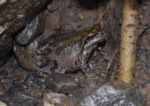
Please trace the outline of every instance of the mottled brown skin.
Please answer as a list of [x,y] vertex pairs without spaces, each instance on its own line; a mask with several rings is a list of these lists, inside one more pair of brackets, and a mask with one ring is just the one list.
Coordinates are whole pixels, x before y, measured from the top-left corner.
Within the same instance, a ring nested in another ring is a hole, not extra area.
[[83,38],[77,40],[77,41],[70,43],[72,44],[68,44],[65,42],[55,42],[55,45],[48,57],[51,60],[55,61],[58,67],[56,67],[58,68],[54,71],[59,73],[74,72],[82,69],[82,71],[86,71],[87,69],[87,63],[93,50],[95,50],[102,41],[104,41],[104,35],[103,35],[99,32],[97,32],[90,36],[87,36]]

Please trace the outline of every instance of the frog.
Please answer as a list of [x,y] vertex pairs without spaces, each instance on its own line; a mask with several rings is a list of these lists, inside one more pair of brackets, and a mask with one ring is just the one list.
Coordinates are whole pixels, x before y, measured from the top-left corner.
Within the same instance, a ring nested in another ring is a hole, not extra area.
[[[50,52],[47,54],[46,55],[49,60],[55,63],[54,67],[51,67],[49,72],[60,73],[71,73],[76,72],[81,70],[85,74],[88,69],[88,62],[92,54],[99,48],[100,48],[100,42],[101,44],[104,40],[105,42],[105,35],[98,31],[96,32],[97,31],[93,32],[90,32],[86,34],[71,34],[71,33],[66,35],[66,33],[62,34],[59,34],[55,35],[53,42],[49,43],[47,47],[45,48],[49,48]],[[42,72],[44,71],[43,69]]]

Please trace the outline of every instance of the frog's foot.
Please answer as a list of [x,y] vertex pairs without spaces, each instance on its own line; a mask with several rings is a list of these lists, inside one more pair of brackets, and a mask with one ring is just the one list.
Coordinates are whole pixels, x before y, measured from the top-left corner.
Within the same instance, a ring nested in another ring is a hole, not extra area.
[[40,69],[39,69],[37,73],[38,73],[38,75],[44,78],[46,78],[51,74],[50,70]]
[[81,69],[84,75],[87,76],[88,76],[88,73],[92,72],[92,71],[88,64],[84,65],[83,65]]

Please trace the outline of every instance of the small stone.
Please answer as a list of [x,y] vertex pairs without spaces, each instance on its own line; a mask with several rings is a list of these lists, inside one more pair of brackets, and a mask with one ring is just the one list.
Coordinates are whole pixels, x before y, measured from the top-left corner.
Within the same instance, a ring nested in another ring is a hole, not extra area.
[[[15,37],[16,42],[20,44],[21,45],[28,45],[30,43],[43,32],[44,28],[44,22],[43,17],[44,19],[44,14],[42,13],[40,14],[33,19],[30,23],[31,24],[27,24],[25,29]],[[18,18],[20,18],[24,17],[24,14],[18,14]]]
[[80,101],[79,106],[130,106],[128,105],[133,106],[144,106],[144,104],[140,94],[139,93],[136,89],[122,82],[116,81],[117,82],[112,82],[108,84],[106,84],[100,87],[95,91],[93,92],[82,100]]
[[24,16],[24,14],[19,14],[17,15],[18,19],[21,18],[25,17]]
[[4,31],[7,31],[5,30],[9,27],[9,23],[5,23],[5,24],[2,25],[4,26],[0,26],[0,34],[3,34]]
[[66,104],[67,96],[63,95],[65,94],[53,93],[48,93],[44,94],[44,96],[43,100],[44,106],[54,106],[58,105],[61,106],[65,106]]
[[0,6],[6,3],[8,1],[6,0],[0,0]]
[[24,82],[25,85],[29,87],[34,87],[32,86],[37,85],[37,81],[38,77],[37,73],[33,72],[30,72],[27,76]]
[[37,69],[37,65],[39,60],[38,54],[37,56],[36,51],[38,47],[37,41],[33,41],[35,42],[32,42],[29,46],[25,47],[15,44],[13,50],[15,54],[20,65],[24,68],[30,71],[36,70]]
[[85,19],[83,18],[85,17],[81,14],[78,14],[77,17],[81,20]]
[[28,99],[33,100],[34,100],[34,98],[26,93],[23,89],[22,87],[15,87],[11,88],[8,92],[8,96],[9,96],[11,100],[13,100],[14,103],[18,102],[22,102],[26,100],[30,100]]
[[10,0],[11,3],[14,3],[18,1],[19,0]]
[[[3,87],[1,85],[0,87],[0,95],[5,95],[5,91]],[[1,106],[1,105],[0,104],[0,106]]]
[[46,84],[48,88],[54,92],[57,92],[66,94],[71,93],[81,87],[79,85],[78,83],[75,79],[70,76],[65,74],[56,73],[54,74],[53,74],[46,79]]
[[5,103],[1,101],[0,102],[0,106],[7,106],[6,103]]
[[[18,33],[27,23],[29,21],[34,18],[35,14],[36,16],[44,6],[45,7],[48,1],[49,0],[34,0],[34,2],[29,0],[0,0],[0,6],[1,10],[0,17],[0,66],[6,62],[10,55],[12,55],[12,51],[14,40],[14,34]],[[36,5],[36,6],[34,5],[38,3],[40,5]],[[42,25],[41,30],[43,27]]]

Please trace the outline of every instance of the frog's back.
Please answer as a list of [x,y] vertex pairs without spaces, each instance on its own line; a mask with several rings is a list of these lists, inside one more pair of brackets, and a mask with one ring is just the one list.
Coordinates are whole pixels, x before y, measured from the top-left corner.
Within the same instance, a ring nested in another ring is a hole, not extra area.
[[60,68],[61,66],[61,70],[64,70],[66,72],[72,72],[80,69],[79,63],[78,65],[77,62],[78,57],[79,59],[80,50],[79,46],[81,45],[78,44],[74,44],[76,45],[67,46],[69,47],[60,47],[54,50],[52,54],[51,52],[51,56],[50,58],[57,61],[57,63],[59,66]]

